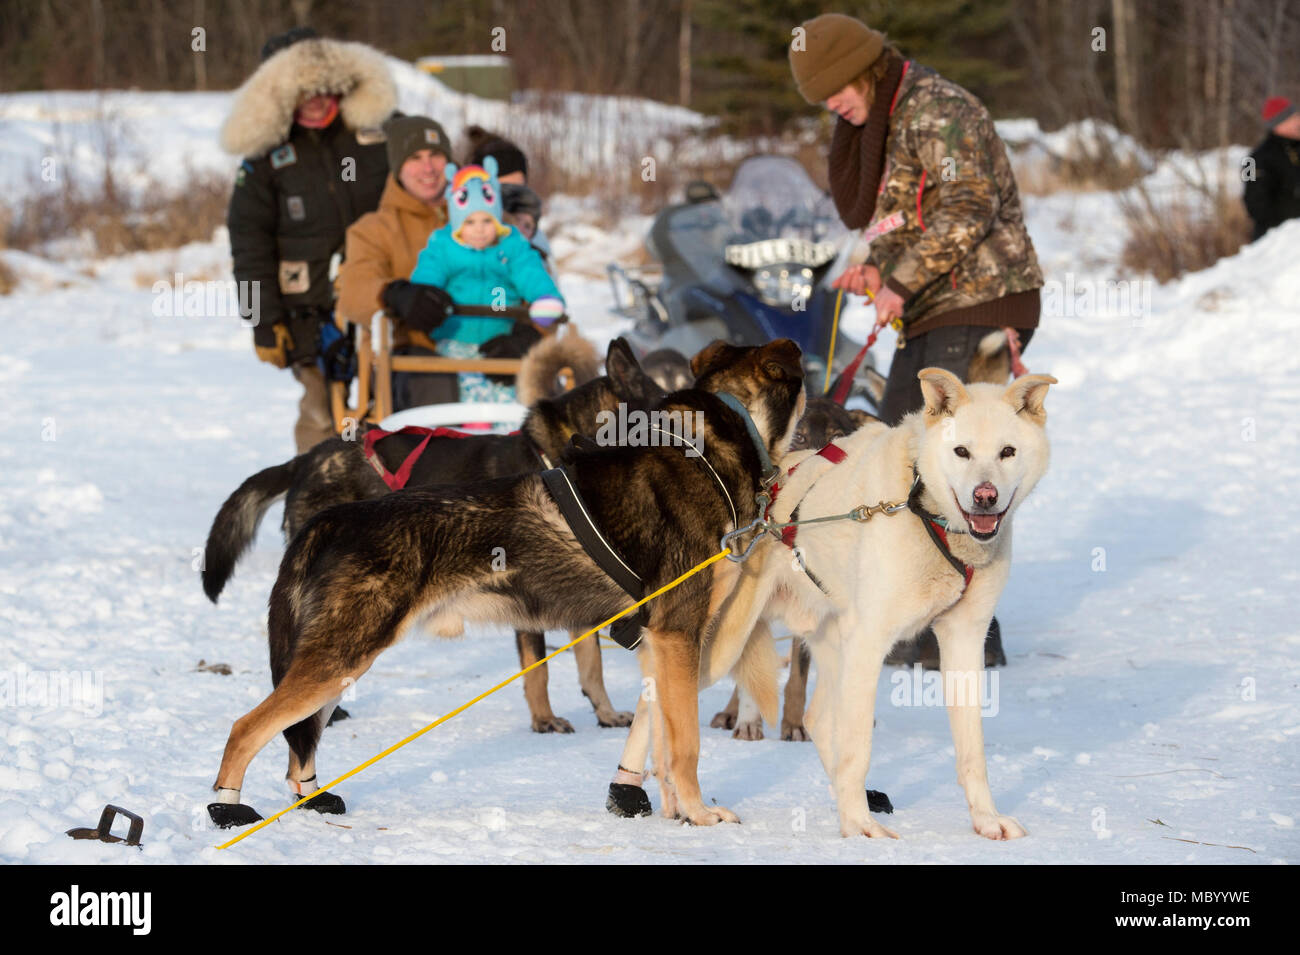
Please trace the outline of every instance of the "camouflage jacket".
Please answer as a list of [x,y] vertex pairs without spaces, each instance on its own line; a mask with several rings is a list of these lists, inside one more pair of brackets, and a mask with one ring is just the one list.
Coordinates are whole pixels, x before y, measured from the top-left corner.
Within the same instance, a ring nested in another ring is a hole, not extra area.
[[[877,266],[887,285],[904,299],[905,335],[910,338],[950,322],[939,316],[1041,288],[1044,279],[1024,223],[1018,192],[1007,155],[987,110],[975,96],[929,69],[910,63],[900,82],[890,118],[882,186],[867,235],[874,233],[867,261]],[[974,320],[960,324],[999,324],[998,320]],[[988,309],[972,313],[988,318]]]

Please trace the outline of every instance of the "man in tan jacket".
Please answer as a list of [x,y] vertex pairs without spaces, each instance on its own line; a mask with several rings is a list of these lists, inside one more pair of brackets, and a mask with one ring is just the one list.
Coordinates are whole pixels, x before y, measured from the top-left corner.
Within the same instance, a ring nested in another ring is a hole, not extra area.
[[[451,302],[442,290],[408,282],[419,254],[432,232],[447,223],[445,169],[451,154],[449,139],[437,121],[422,116],[400,116],[385,124],[390,173],[377,210],[358,219],[347,231],[345,260],[337,279],[339,297],[337,311],[342,319],[365,326],[376,311],[386,308],[394,320],[393,343],[395,354],[436,354],[435,346],[426,334],[445,320]],[[406,407],[456,400],[456,376],[397,373],[393,382],[395,411]]]

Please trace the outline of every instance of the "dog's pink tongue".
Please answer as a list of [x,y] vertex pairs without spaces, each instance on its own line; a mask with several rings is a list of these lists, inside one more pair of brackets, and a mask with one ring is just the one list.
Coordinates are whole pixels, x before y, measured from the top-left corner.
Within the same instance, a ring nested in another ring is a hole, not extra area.
[[999,519],[1001,515],[969,515],[968,519],[972,528],[979,533],[991,533],[997,529]]

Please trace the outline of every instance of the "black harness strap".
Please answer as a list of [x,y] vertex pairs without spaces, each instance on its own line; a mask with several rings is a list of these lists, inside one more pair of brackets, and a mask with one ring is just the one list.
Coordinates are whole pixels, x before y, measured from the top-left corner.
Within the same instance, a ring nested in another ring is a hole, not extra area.
[[541,466],[542,470],[547,470],[553,468],[554,464],[546,454],[541,449],[537,443],[525,432],[521,432],[528,447]]
[[947,543],[946,534],[946,520],[927,511],[920,502],[925,489],[923,483],[914,468],[915,479],[907,501],[909,510],[917,515],[931,540],[945,558],[964,579],[964,588],[968,586],[973,575],[973,567],[966,564],[953,555]]
[[[622,559],[597,527],[566,466],[561,466],[541,472],[541,477],[569,527],[584,550],[601,569],[634,600],[640,600],[644,595],[643,581]],[[642,629],[647,623],[647,609],[643,606],[634,613],[615,622],[611,628],[611,637],[624,649],[634,649],[642,639]]]

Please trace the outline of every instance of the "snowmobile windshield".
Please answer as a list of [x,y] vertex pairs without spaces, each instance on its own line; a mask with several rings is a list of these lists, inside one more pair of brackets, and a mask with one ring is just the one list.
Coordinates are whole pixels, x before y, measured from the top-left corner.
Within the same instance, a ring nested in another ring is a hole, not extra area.
[[845,231],[836,213],[831,198],[817,188],[802,166],[792,158],[779,156],[757,156],[746,160],[738,167],[725,200],[726,208],[735,228],[734,242],[754,241],[776,238],[790,238],[817,242],[842,238]]
[[790,157],[760,156],[745,160],[737,170],[725,202],[734,231],[724,253],[730,265],[751,269],[783,263],[816,268],[832,260],[845,233],[829,197],[817,188],[801,165]]
[[728,287],[734,280],[727,274],[722,253],[734,231],[721,203],[714,201],[698,203],[671,207],[660,214],[653,225],[648,241],[651,251],[662,263],[665,273],[676,281],[700,281],[715,287]]

